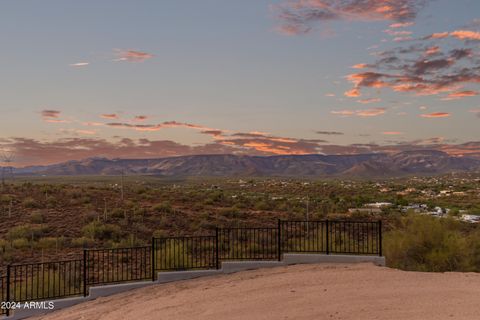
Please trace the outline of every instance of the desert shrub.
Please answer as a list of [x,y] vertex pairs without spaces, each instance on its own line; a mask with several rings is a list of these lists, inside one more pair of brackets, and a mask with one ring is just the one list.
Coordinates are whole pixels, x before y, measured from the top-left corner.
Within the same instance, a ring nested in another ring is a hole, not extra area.
[[16,249],[24,249],[29,247],[29,243],[28,239],[24,238],[19,238],[12,241],[12,247]]
[[3,204],[8,204],[15,199],[14,198],[14,197],[10,195],[3,194],[1,195],[0,196],[0,203]]
[[38,225],[34,226],[28,225],[23,225],[21,226],[17,226],[10,229],[7,234],[7,238],[10,240],[20,239],[21,238],[36,239],[48,232],[48,226],[44,225]]
[[45,218],[42,212],[33,212],[30,216],[30,222],[36,224],[40,224],[44,222],[45,220]]
[[46,206],[50,208],[55,207],[58,203],[57,199],[53,196],[47,196],[46,200],[45,201]]
[[121,236],[122,232],[119,226],[111,224],[104,224],[97,221],[93,221],[87,225],[82,228],[82,232],[83,236],[93,239],[104,240],[118,240]]
[[40,208],[41,206],[38,201],[30,197],[23,199],[22,203],[25,208]]
[[173,210],[171,204],[168,202],[162,202],[164,203],[157,204],[152,207],[152,210],[156,212],[163,213],[169,213],[173,212]]
[[63,247],[64,243],[64,238],[62,237],[58,238],[56,237],[42,237],[44,238],[40,238],[37,242],[36,245],[38,248],[47,249],[55,248],[59,248]]
[[125,214],[125,210],[120,208],[115,208],[110,212],[109,216],[113,218],[124,218]]
[[406,270],[429,271],[443,272],[446,271],[466,271],[472,268],[468,260],[468,246],[466,237],[461,233],[457,222],[449,219],[439,219],[427,216],[413,215],[409,215],[401,220],[399,227],[385,234],[384,246],[386,259],[389,266]]
[[78,238],[73,238],[71,241],[71,245],[74,247],[83,247],[81,248],[89,247],[93,247],[95,243],[95,242],[93,239],[85,237],[80,237]]

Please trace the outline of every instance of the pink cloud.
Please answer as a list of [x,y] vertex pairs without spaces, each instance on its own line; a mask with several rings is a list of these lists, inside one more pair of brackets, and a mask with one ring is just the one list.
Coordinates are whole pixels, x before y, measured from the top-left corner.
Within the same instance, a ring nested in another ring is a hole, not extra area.
[[450,35],[459,39],[464,40],[475,40],[480,41],[480,32],[478,32],[467,30],[458,30],[451,32]]
[[362,104],[367,104],[379,102],[382,100],[379,98],[371,98],[367,99],[361,99],[356,101]]
[[370,67],[367,65],[369,64],[361,63],[360,64],[356,64],[351,67],[351,68],[356,69],[362,69]]
[[112,114],[101,114],[100,117],[106,119],[119,119],[119,115],[114,113]]
[[396,23],[390,24],[389,28],[401,28],[408,27],[414,25],[414,22],[405,22],[401,23]]
[[334,0],[290,0],[278,5],[272,6],[281,24],[279,31],[284,34],[293,35],[304,34],[310,32],[315,24],[327,21],[338,20],[381,21],[393,21],[392,27],[403,27],[409,25],[415,18],[417,14],[424,6],[429,1],[425,0],[344,0],[340,1]]
[[373,109],[357,110],[342,110],[336,111],[338,110],[331,111],[331,115],[332,114],[343,116],[348,116],[369,117],[373,117],[381,115],[387,112],[385,108],[371,108]]
[[427,118],[441,118],[450,117],[451,115],[450,113],[442,112],[436,112],[432,113],[426,114],[421,114],[420,117]]
[[148,119],[148,117],[144,115],[138,115],[134,117],[134,121],[137,122],[142,122]]
[[113,61],[117,61],[138,62],[143,62],[149,59],[153,58],[153,55],[148,53],[139,51],[131,50],[124,50],[118,49],[116,54],[118,58]]
[[446,97],[442,98],[442,100],[452,100],[461,99],[461,98],[477,96],[479,93],[478,91],[466,90],[462,91],[453,92],[447,95]]

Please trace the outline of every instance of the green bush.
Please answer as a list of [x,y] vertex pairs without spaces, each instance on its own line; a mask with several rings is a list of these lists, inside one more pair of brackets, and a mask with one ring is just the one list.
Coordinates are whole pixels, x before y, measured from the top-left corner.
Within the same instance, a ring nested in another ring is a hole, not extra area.
[[30,197],[26,198],[25,198],[22,203],[25,208],[39,208],[41,207],[39,203],[34,199]]
[[63,247],[64,243],[64,238],[62,237],[59,238],[55,237],[43,237],[45,238],[40,238],[37,242],[36,247],[44,249],[59,248]]
[[16,249],[22,249],[27,248],[29,247],[29,243],[28,239],[24,238],[19,238],[12,241],[12,247]]
[[152,207],[152,210],[156,212],[163,213],[172,213],[173,211],[173,209],[170,203],[168,202],[162,202],[164,203],[157,204]]
[[122,232],[119,226],[111,224],[104,224],[97,221],[93,221],[87,225],[82,228],[82,232],[83,236],[91,239],[104,240],[117,240],[121,238]]
[[385,234],[384,241],[385,254],[388,266],[405,270],[428,271],[442,272],[447,271],[468,271],[480,267],[480,265],[474,266],[469,263],[468,251],[469,245],[466,238],[461,232],[459,227],[459,223],[450,219],[440,219],[427,216],[415,215],[409,215],[401,220],[399,227]]
[[40,237],[48,231],[48,227],[45,225],[39,225],[35,226],[27,225],[23,225],[21,226],[17,226],[10,229],[7,234],[7,239],[12,240],[23,238],[31,239],[32,237],[35,239]]
[[93,247],[95,243],[95,242],[93,239],[85,237],[80,237],[78,238],[73,238],[71,241],[71,245],[74,247],[83,247],[81,248],[88,247]]
[[39,212],[33,212],[30,216],[30,222],[34,224],[40,224],[44,222],[45,220],[43,213]]

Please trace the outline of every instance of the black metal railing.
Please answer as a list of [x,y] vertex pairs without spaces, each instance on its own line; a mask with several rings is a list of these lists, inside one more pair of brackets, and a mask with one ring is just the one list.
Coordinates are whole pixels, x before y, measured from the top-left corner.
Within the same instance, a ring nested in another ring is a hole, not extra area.
[[225,229],[217,229],[219,249],[219,260],[278,260],[278,228],[227,228]]
[[381,255],[381,248],[380,233],[381,233],[378,222],[362,222],[340,221],[331,221],[329,224],[329,253],[355,254],[368,255]]
[[115,283],[135,281],[146,280],[152,279],[152,269],[151,246],[145,246],[143,247],[120,248],[108,249],[96,249],[84,251],[85,263],[85,287],[90,286]]
[[155,238],[152,240],[154,244],[153,247],[155,266],[155,270],[161,271],[174,270],[201,269],[217,268],[218,264],[216,245],[217,247],[216,236],[193,236],[191,237],[181,237]]
[[293,252],[306,253],[347,254],[370,255],[381,255],[381,222],[339,221],[333,221],[326,220],[322,221],[280,221],[281,243],[281,249],[283,253]]
[[[9,265],[0,274],[0,295],[1,301],[19,302],[52,299],[88,294],[88,287],[121,282],[155,280],[157,271],[162,271],[219,268],[221,261],[232,260],[281,260],[284,253],[316,253],[333,254],[382,255],[382,221],[284,221],[278,220],[277,228],[216,228],[214,235],[181,237],[153,238],[150,246],[124,248],[83,250],[83,259],[49,262]],[[9,314],[9,310],[2,309],[1,314]]]
[[10,301],[20,302],[50,299],[79,295],[83,292],[82,281],[82,260],[67,260],[63,261],[25,264],[9,265],[9,295],[8,297]]

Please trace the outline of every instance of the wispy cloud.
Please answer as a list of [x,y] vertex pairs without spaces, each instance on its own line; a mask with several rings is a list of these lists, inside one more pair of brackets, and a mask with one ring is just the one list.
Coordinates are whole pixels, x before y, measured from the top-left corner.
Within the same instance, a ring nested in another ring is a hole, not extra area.
[[471,97],[479,95],[479,91],[465,90],[463,91],[452,92],[445,97],[441,99],[443,100],[455,100],[467,97]]
[[316,131],[317,134],[322,135],[344,135],[344,133],[343,132],[333,131]]
[[111,113],[113,114],[101,114],[100,117],[104,119],[119,119],[119,115],[115,113]]
[[410,21],[411,22],[403,22],[390,24],[389,28],[401,28],[408,27],[414,25],[414,22]]
[[117,58],[113,60],[115,61],[119,61],[136,62],[143,62],[154,57],[154,55],[149,53],[133,50],[131,50],[115,49]]
[[361,99],[356,101],[362,104],[367,104],[379,102],[382,100],[379,98],[371,98],[367,99]]
[[135,123],[117,122],[106,123],[105,125],[110,127],[126,129],[132,129],[138,131],[158,131],[167,128],[182,127],[201,130],[216,130],[211,128],[195,124],[181,122],[173,121],[165,121],[165,122],[154,124],[139,124]]
[[386,108],[370,108],[372,109],[356,110],[334,110],[330,112],[333,114],[343,116],[349,116],[368,117],[373,117],[377,116],[382,115],[386,112]]
[[56,110],[46,109],[47,110],[42,110],[40,113],[42,117],[43,121],[51,123],[68,123],[69,121],[61,119],[60,118],[61,111]]
[[148,119],[148,117],[144,115],[139,115],[135,116],[133,121],[138,122],[142,122]]
[[405,133],[398,131],[397,131],[385,131],[381,133],[384,135],[401,135]]
[[432,113],[426,114],[421,114],[420,117],[427,118],[441,118],[450,117],[451,115],[450,113],[444,112],[436,112]]
[[76,62],[78,63],[73,63],[68,66],[75,67],[84,67],[89,65],[91,63],[87,62]]
[[395,22],[391,28],[404,27],[410,24],[416,17],[418,12],[424,7],[428,0],[343,0],[291,0],[272,7],[281,23],[279,29],[281,33],[289,35],[296,35],[308,33],[312,30],[316,23],[335,20],[349,20],[372,21],[382,20]]
[[[463,92],[472,94],[474,92],[467,90],[462,90],[465,85],[480,83],[480,59],[478,59],[478,46],[470,45],[466,42],[459,45],[458,40],[452,40],[448,43],[454,48],[442,54],[440,46],[437,42],[454,34],[459,37],[459,33],[451,32],[433,34],[419,39],[412,43],[389,50],[377,53],[377,61],[369,64],[362,63],[361,66],[370,69],[365,71],[351,74],[345,78],[353,84],[353,88],[345,92],[346,97],[360,97],[362,88],[372,88],[376,89],[387,88],[397,92],[412,93],[416,95],[435,95],[443,93],[452,94],[452,96],[447,96],[447,100],[466,96],[456,96],[455,92]],[[471,34],[462,33],[464,41],[475,37]]]
[[42,110],[41,113],[42,117],[45,118],[49,119],[54,118],[59,118],[61,111],[55,110]]

